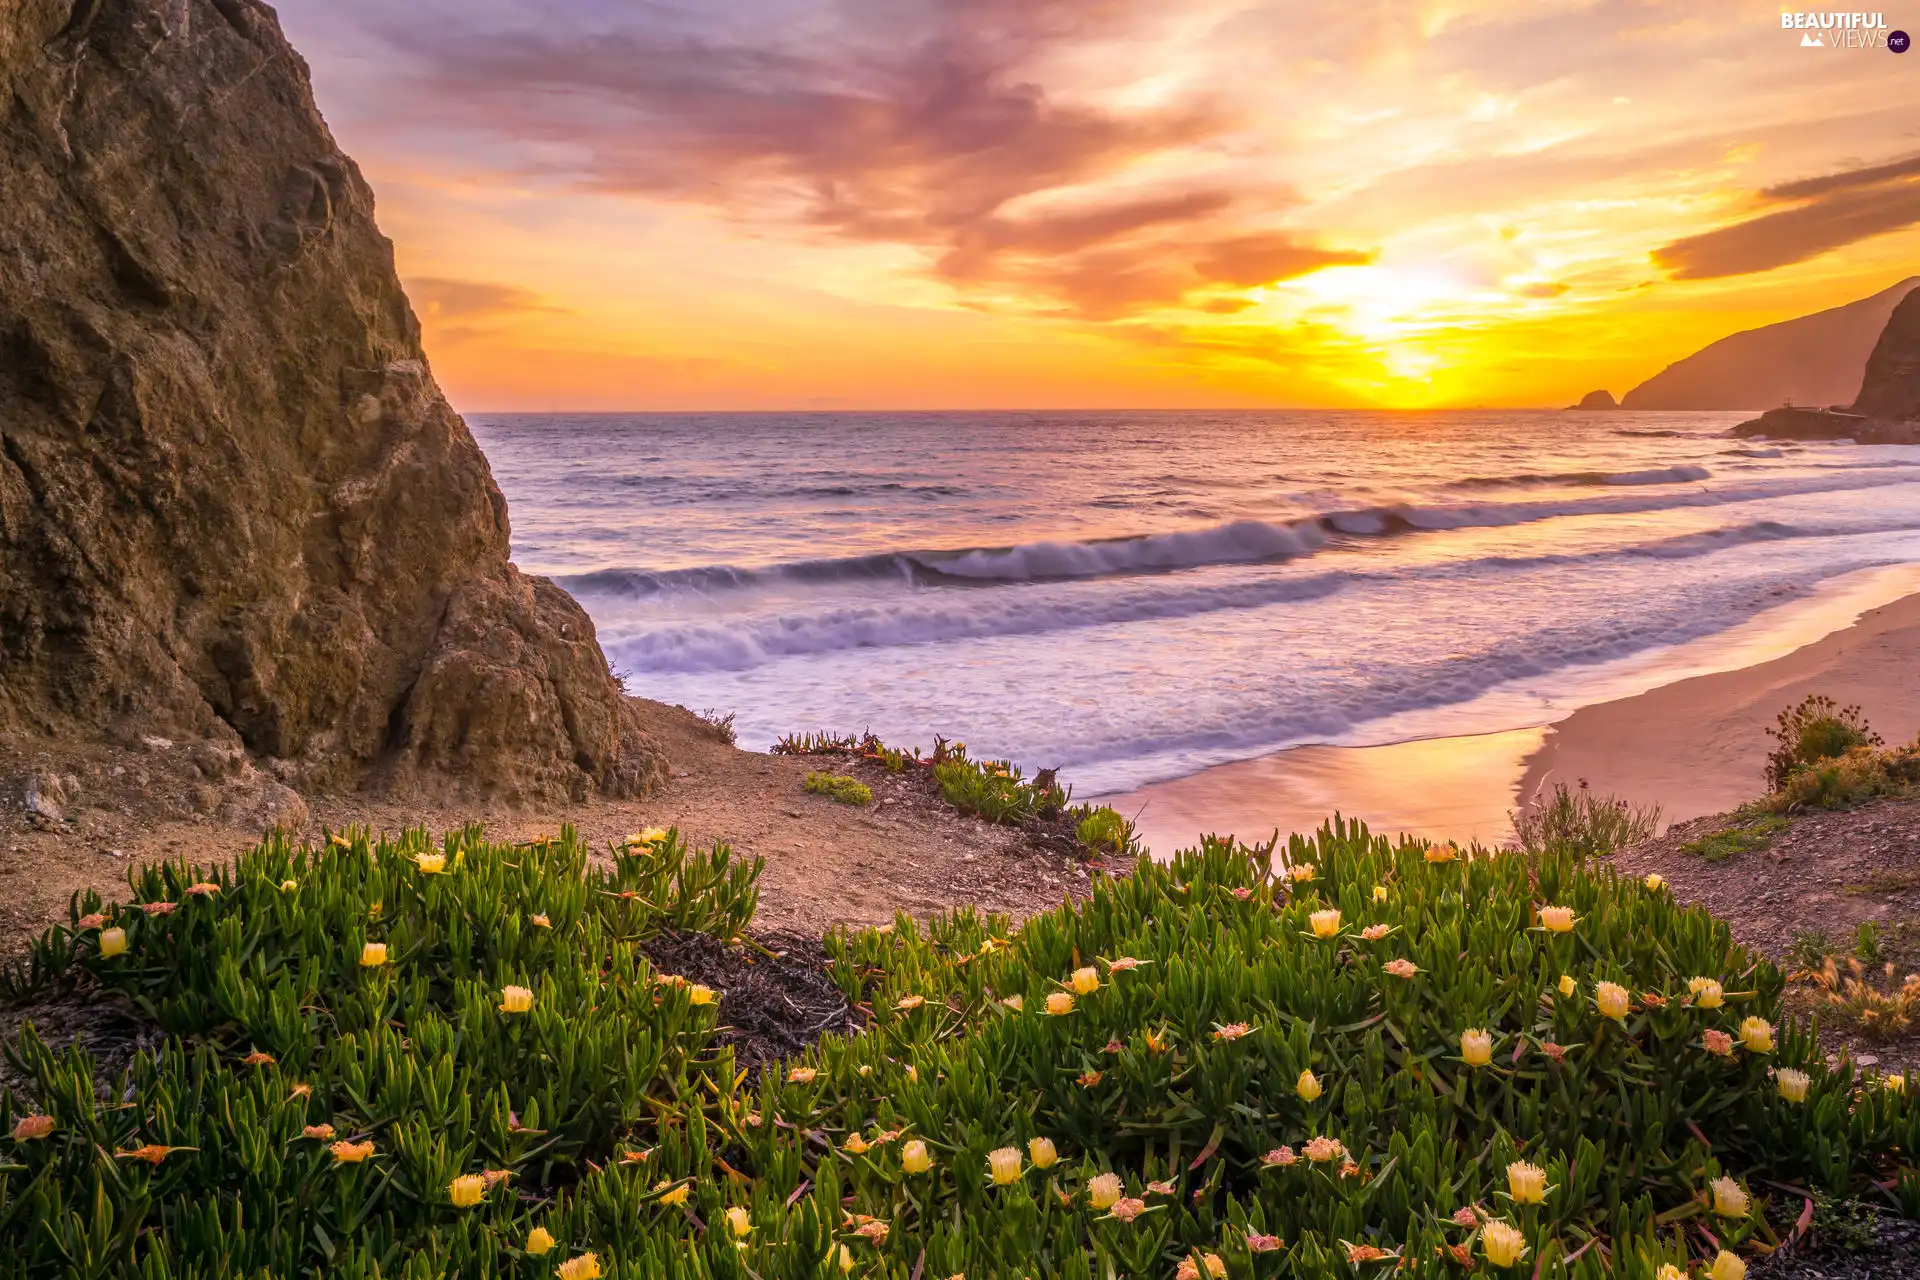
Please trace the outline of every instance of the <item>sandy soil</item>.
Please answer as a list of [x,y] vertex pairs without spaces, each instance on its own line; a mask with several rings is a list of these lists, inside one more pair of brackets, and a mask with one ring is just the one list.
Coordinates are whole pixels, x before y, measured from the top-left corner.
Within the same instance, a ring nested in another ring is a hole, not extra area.
[[[1680,900],[1700,904],[1728,923],[1737,939],[1794,971],[1796,939],[1805,947],[1818,939],[1843,967],[1861,923],[1872,922],[1898,978],[1920,970],[1920,800],[1883,800],[1848,811],[1799,813],[1762,847],[1712,862],[1682,847],[1745,819],[1723,813],[1677,824],[1656,840],[1616,855],[1615,866],[1635,878],[1657,871]],[[1844,1047],[1866,1066],[1920,1068],[1920,1028],[1889,1041],[1865,1039],[1848,1019],[1833,1010],[1811,984],[1802,982],[1790,998],[1790,1008],[1821,1014],[1824,1038],[1833,1049]],[[1879,990],[1897,987],[1876,970],[1873,976]]]
[[1551,727],[1539,751],[1527,763],[1520,794],[1531,797],[1556,780],[1588,780],[1597,792],[1617,794],[1638,803],[1660,803],[1668,820],[1676,822],[1732,809],[1761,791],[1764,761],[1771,744],[1765,732],[1780,711],[1811,694],[1825,694],[1844,704],[1858,704],[1889,744],[1911,740],[1920,726],[1920,594],[1865,613],[1856,624],[1780,658],[1751,667],[1684,680],[1632,697],[1586,707]]
[[[727,841],[743,854],[765,859],[757,929],[815,935],[833,923],[882,923],[901,910],[922,916],[964,903],[1022,918],[1084,891],[1093,872],[1079,860],[1039,847],[1022,832],[959,816],[912,781],[858,762],[777,756],[738,750],[720,741],[710,727],[683,709],[655,705],[652,728],[674,762],[670,785],[646,801],[561,804],[524,808],[453,801],[412,804],[348,796],[314,800],[301,834],[312,837],[359,822],[386,831],[423,823],[435,831],[478,819],[495,836],[521,840],[572,823],[594,844],[611,842],[649,826],[679,826],[698,842]],[[111,896],[131,866],[157,858],[224,859],[258,841],[259,831],[224,823],[197,794],[210,790],[194,767],[192,744],[128,750],[13,739],[0,743],[0,949],[10,949],[65,914],[70,894],[91,887]],[[74,777],[79,799],[56,824],[34,817],[21,807],[25,778],[36,771]],[[802,791],[805,774],[820,767],[857,774],[874,789],[875,804],[857,809]]]

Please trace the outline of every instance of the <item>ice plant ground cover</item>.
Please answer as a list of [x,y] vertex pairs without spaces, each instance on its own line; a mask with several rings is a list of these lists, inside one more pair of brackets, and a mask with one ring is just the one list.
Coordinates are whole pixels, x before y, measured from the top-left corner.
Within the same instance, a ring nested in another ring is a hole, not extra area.
[[1337,824],[1282,851],[1215,843],[1095,886],[1091,897],[1012,927],[971,912],[829,937],[836,981],[873,1016],[870,1026],[747,1079],[715,1036],[729,997],[649,966],[640,945],[667,928],[738,939],[754,911],[756,867],[658,835],[593,862],[572,833],[526,846],[488,844],[477,829],[373,843],[362,832],[310,849],[273,841],[226,867],[156,866],[133,874],[129,904],[76,901],[71,926],[44,935],[13,994],[79,981],[126,993],[169,1038],[108,1085],[80,1052],[52,1053],[30,1032],[15,1047],[35,1095],[0,1097],[0,1276],[173,1276],[911,1277],[1514,1276],[1728,1277],[1769,1238],[1760,1203],[1794,1185],[1840,1193],[1877,1181],[1920,1210],[1920,1110],[1900,1080],[1827,1065],[1808,1030],[1780,1020],[1781,975],[1733,944],[1723,923],[1568,853],[1451,855]]

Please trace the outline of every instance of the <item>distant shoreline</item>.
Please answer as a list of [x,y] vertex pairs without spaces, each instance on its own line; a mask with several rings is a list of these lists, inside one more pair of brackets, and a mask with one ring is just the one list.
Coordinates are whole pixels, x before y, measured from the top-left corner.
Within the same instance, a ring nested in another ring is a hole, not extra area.
[[1896,566],[1854,583],[1837,580],[1832,594],[1681,647],[1650,669],[1657,682],[1629,695],[1601,698],[1536,723],[1474,733],[1420,737],[1374,746],[1303,745],[1100,798],[1138,820],[1148,845],[1158,857],[1193,843],[1202,830],[1252,841],[1311,830],[1337,809],[1384,832],[1411,831],[1436,837],[1500,844],[1510,833],[1508,813],[1559,780],[1661,807],[1667,823],[1727,810],[1759,794],[1769,726],[1780,709],[1814,692],[1860,706],[1888,743],[1911,741],[1920,724],[1920,590],[1862,610],[1859,593],[1912,579]]

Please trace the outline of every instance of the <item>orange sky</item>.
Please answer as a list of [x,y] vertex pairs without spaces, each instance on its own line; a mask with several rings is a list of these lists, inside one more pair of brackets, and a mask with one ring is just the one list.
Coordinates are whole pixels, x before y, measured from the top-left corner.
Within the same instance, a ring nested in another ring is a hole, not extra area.
[[[321,109],[373,183],[440,380],[461,410],[1558,405],[1600,386],[1617,393],[1725,333],[1860,298],[1920,269],[1920,52],[1802,47],[1774,6],[1728,3],[1387,3],[1382,0],[748,0],[631,4],[285,0],[282,21],[313,65]],[[1920,31],[1918,4],[1885,11],[1888,25]]]

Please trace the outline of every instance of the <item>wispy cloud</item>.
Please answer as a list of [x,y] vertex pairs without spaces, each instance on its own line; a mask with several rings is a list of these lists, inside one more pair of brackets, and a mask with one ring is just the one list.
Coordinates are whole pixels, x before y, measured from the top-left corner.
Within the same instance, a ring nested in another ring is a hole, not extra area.
[[1757,193],[1756,204],[1779,207],[1729,226],[1666,244],[1654,252],[1655,261],[1678,280],[1705,279],[1751,274],[1806,261],[1846,245],[1920,223],[1920,154],[1902,160],[1773,185]]

